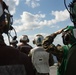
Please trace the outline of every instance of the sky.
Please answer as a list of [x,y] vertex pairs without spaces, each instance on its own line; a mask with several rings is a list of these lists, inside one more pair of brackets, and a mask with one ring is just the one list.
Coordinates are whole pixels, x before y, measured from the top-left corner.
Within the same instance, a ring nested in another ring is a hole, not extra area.
[[[35,36],[35,35],[40,34],[42,34],[45,38],[48,34],[49,35],[63,28],[64,28],[69,25],[73,25],[70,19],[70,16],[68,12],[65,7],[64,2],[64,0],[4,0],[9,7],[10,12],[13,16],[13,25],[12,25],[15,29],[17,33],[17,38],[18,42],[20,38],[22,35],[28,35],[28,36],[30,40],[29,44],[33,46],[34,46],[32,42]],[[59,44],[63,45],[61,35],[60,33],[55,39],[53,43],[56,45]],[[66,5],[68,6],[69,4],[72,0],[66,0]],[[5,35],[6,44],[7,42],[8,44],[8,41]],[[13,36],[15,35],[13,34],[12,34]],[[19,41],[18,45],[20,43]]]

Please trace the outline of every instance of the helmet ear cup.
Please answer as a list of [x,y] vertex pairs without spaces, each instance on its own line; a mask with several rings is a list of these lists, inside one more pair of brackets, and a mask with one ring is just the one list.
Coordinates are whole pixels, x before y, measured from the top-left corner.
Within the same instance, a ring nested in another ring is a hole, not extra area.
[[35,38],[33,41],[33,44],[35,44]]
[[70,40],[70,35],[71,37],[70,33],[65,33],[62,38],[63,38],[63,42],[66,46],[67,45],[69,40]]
[[27,42],[29,42],[29,39],[27,39]]

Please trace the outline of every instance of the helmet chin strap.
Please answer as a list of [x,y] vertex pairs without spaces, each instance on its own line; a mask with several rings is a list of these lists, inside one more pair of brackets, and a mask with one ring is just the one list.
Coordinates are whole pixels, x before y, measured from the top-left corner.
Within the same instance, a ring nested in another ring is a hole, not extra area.
[[15,36],[12,36],[9,31],[7,35],[8,36],[9,44],[10,46],[10,38],[11,36],[12,40],[16,40],[17,38],[17,34],[14,28],[11,30],[14,30],[15,34]]

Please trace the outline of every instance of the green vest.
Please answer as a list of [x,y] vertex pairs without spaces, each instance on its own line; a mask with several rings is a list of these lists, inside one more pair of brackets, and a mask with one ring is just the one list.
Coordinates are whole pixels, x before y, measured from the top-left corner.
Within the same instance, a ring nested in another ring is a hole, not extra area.
[[61,64],[58,68],[57,71],[57,75],[64,75],[66,64],[67,57],[69,48],[72,46],[70,45],[67,45],[63,46],[63,51],[64,51],[63,55],[63,59]]
[[76,41],[71,47],[69,50],[67,58],[65,70],[65,74],[63,75],[76,75]]
[[[72,72],[69,70],[68,64],[70,66],[71,63],[69,62],[69,59],[72,54],[74,55],[73,53],[76,53],[75,51],[76,51],[76,46],[73,45],[76,42],[76,38],[75,38],[76,37],[76,34],[75,33],[76,33],[76,31],[75,31],[76,28],[74,26],[68,26],[67,29],[65,29],[65,31],[71,31],[72,32],[69,39],[70,40],[70,44],[63,46],[63,51],[65,52],[63,53],[63,59],[61,65],[58,67],[58,70],[57,70],[57,75],[74,75],[74,74],[69,73]],[[73,61],[76,57],[71,56],[73,57]],[[72,68],[72,65],[70,69]],[[70,60],[71,61],[72,59]],[[76,55],[75,55],[76,56]],[[69,64],[68,63],[69,63]],[[75,64],[76,64],[76,63]],[[74,66],[75,67],[75,66]],[[75,70],[76,70],[76,69]],[[74,70],[73,70],[74,71]],[[70,71],[70,72],[69,72]],[[76,74],[75,75],[76,75]]]

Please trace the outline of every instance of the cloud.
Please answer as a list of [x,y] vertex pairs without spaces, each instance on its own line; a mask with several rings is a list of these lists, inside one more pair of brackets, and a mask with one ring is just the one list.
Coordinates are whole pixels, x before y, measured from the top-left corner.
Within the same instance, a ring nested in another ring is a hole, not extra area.
[[55,17],[54,22],[57,21],[55,22],[63,21],[67,20],[69,16],[68,11],[66,10],[62,11],[52,11],[52,15],[56,16]]
[[16,6],[18,6],[19,2],[19,0],[4,0],[9,7],[10,13],[13,14],[16,12]]
[[33,8],[40,6],[40,4],[38,2],[41,0],[26,0],[25,4]]
[[40,22],[41,25],[49,25],[56,24],[58,22],[64,21],[68,19],[69,18],[69,14],[67,10],[63,10],[65,11],[52,11],[51,15],[52,14],[54,17],[55,15],[55,18],[50,20],[45,20]]
[[[46,15],[44,14],[39,14],[41,13],[37,14],[33,14],[29,12],[26,12],[26,11],[22,13],[21,18],[17,20],[14,21],[14,24],[17,32],[23,31],[26,30],[32,30],[38,28],[42,28],[42,27],[47,25],[48,26],[52,26],[52,25],[62,21],[66,21],[69,17],[69,14],[67,10],[63,10],[65,11],[52,11],[51,15],[52,13],[53,17],[54,15],[55,17],[56,18],[49,20],[44,19],[46,18]],[[51,17],[51,16],[50,15],[50,17]],[[17,28],[17,26],[18,26],[18,27]]]
[[[32,29],[30,30],[41,27],[39,24],[39,23],[41,20],[41,19],[45,17],[45,14],[35,14],[35,15],[28,12],[23,12],[22,16],[21,14],[21,19],[15,21],[14,24],[16,28],[16,25],[19,25],[17,29],[17,32],[25,30],[29,30]],[[21,24],[21,25],[20,26],[20,24]]]

